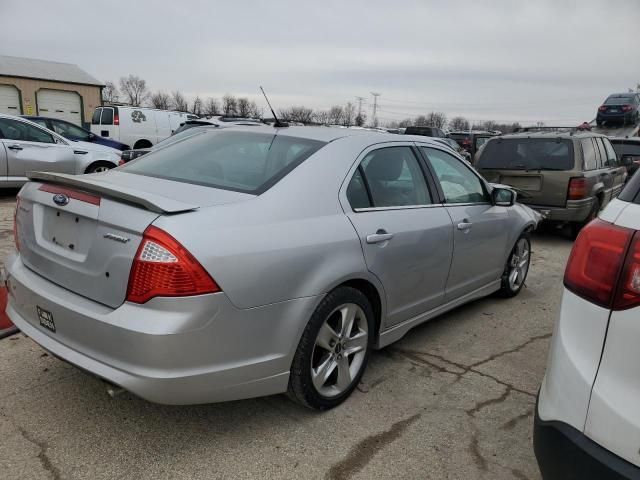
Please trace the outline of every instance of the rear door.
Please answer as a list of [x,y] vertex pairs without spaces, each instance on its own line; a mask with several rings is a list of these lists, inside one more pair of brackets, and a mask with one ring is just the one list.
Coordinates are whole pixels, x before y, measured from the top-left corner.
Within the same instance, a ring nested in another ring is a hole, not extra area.
[[448,212],[453,223],[454,241],[454,252],[446,288],[445,300],[450,301],[488,285],[500,278],[505,266],[509,226],[508,208],[493,206],[485,186],[480,177],[464,162],[442,150],[431,147],[421,146],[421,150],[426,157],[439,185]]
[[602,137],[599,139],[604,146],[605,154],[604,165],[611,170],[613,178],[613,185],[612,198],[616,198],[622,190],[627,178],[626,168],[622,165],[609,139]]
[[62,173],[75,173],[76,160],[73,148],[55,137],[49,132],[27,122],[6,118],[0,118],[0,129],[4,138],[2,140],[7,156],[7,175],[8,179],[20,180],[25,178],[28,171],[48,171]]
[[153,115],[155,119],[156,125],[156,133],[155,137],[154,144],[159,142],[163,140],[171,135],[170,113],[165,111],[156,111]]
[[597,175],[599,181],[603,184],[604,194],[604,206],[613,198],[613,192],[616,169],[608,165],[605,147],[600,138],[595,137],[591,139],[593,143],[595,152]]
[[403,321],[430,310],[443,303],[445,287],[452,257],[453,235],[451,220],[445,208],[438,202],[433,183],[428,187],[429,177],[425,177],[423,165],[412,145],[408,143],[373,147],[365,151],[358,160],[357,170],[353,173],[345,194],[350,205],[345,206],[346,213],[359,236],[368,269],[379,278],[385,290],[388,310],[386,327]]

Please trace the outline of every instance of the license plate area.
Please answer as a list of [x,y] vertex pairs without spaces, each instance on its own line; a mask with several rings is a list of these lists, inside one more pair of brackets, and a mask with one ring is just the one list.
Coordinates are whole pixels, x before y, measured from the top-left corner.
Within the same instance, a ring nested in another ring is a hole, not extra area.
[[500,178],[500,183],[506,184],[518,189],[537,192],[541,190],[541,184],[542,184],[540,176],[505,176]]
[[47,206],[43,208],[42,239],[47,247],[59,254],[66,252],[70,255],[75,257],[76,255],[85,256],[88,252],[95,235],[97,224],[96,220],[71,212],[67,212]]
[[38,318],[39,320],[40,326],[56,334],[56,328],[52,313],[38,306],[36,306]]

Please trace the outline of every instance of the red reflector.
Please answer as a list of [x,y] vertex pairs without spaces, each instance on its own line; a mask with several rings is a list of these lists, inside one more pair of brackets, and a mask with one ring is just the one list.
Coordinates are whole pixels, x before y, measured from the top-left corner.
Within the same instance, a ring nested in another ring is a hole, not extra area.
[[577,200],[585,198],[587,194],[587,182],[585,178],[580,177],[576,177],[570,179],[568,190],[568,200]]
[[132,265],[127,292],[127,301],[138,303],[144,303],[157,296],[171,297],[188,296],[219,292],[220,288],[203,267],[179,242],[166,232],[154,226],[150,226],[146,229]]
[[115,112],[113,122],[114,125],[119,125],[119,113],[117,112]]
[[633,241],[626,258],[613,307],[614,310],[622,310],[634,307],[640,304],[640,234],[636,232]]
[[564,279],[564,286],[574,293],[598,305],[609,308],[629,243],[635,231],[596,219],[583,228],[575,242],[566,267]]
[[40,191],[56,194],[63,194],[70,198],[95,205],[100,205],[101,199],[100,197],[94,195],[60,186],[48,184],[44,184],[39,187]]
[[8,296],[6,287],[2,286],[0,288],[0,332],[5,331],[15,326],[13,324],[6,314],[5,310],[7,305]]

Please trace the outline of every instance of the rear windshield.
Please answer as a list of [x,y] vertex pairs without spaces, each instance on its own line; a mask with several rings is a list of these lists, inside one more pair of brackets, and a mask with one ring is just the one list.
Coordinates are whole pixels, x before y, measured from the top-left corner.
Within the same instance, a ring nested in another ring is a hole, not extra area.
[[627,96],[612,96],[607,98],[605,102],[605,105],[622,105],[626,104],[633,103],[634,98],[632,94]]
[[554,139],[541,139],[519,138],[517,139],[504,139],[492,140],[486,143],[477,163],[477,168],[492,169],[525,170],[570,170],[574,167],[573,148],[572,140]]
[[433,133],[433,128],[431,127],[407,127],[405,131],[406,136],[407,135],[418,135],[431,136]]
[[233,131],[229,129],[207,129],[197,134],[146,155],[121,167],[124,172],[253,194],[262,194],[324,145],[321,141],[263,133]]
[[449,133],[449,138],[451,138],[457,141],[459,140],[470,139],[471,135],[470,133],[451,133],[450,135]]
[[623,155],[627,155],[640,156],[640,142],[620,142],[612,141],[613,147],[619,157]]

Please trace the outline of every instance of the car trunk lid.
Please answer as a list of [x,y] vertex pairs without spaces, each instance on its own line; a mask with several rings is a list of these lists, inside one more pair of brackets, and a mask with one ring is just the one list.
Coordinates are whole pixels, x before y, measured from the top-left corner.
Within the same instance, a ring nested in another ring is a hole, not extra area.
[[21,190],[16,215],[19,248],[22,260],[27,267],[51,281],[73,292],[113,308],[124,303],[132,263],[145,229],[161,215],[187,214],[200,207],[245,200],[254,196],[204,187],[184,184],[137,175],[118,174],[109,173],[78,177],[46,173],[30,173],[31,181]]

